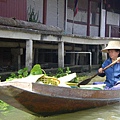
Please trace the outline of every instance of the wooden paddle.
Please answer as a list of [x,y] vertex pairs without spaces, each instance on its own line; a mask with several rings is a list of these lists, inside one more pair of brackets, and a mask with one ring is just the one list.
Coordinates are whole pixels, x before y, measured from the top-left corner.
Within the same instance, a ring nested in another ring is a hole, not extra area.
[[[90,82],[92,78],[96,77],[99,73],[100,72],[97,73],[91,77],[86,79],[76,85],[79,87],[81,85],[85,85],[89,83]],[[116,63],[120,60],[120,58],[119,58],[113,62],[104,68],[103,67],[103,71],[104,71]]]

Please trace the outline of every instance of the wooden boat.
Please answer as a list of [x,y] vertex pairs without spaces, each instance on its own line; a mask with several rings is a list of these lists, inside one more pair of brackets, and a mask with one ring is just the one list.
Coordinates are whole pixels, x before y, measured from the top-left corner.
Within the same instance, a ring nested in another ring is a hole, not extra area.
[[14,107],[24,111],[30,113],[34,115],[43,116],[47,116],[65,113],[68,113],[77,111],[85,109],[93,108],[107,105],[115,103],[120,101],[120,91],[118,90],[108,91],[110,90],[91,90],[75,88],[70,88],[57,86],[47,85],[42,84],[38,83],[18,82],[1,82],[0,85],[0,99]]

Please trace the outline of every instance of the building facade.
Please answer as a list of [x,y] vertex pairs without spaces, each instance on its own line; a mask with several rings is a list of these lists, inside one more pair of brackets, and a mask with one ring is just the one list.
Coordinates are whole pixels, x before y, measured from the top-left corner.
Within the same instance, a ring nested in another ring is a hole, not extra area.
[[[119,31],[120,23],[120,7],[119,9],[120,1],[118,0],[78,0],[77,7],[77,12],[74,16],[75,9],[75,5],[74,0],[0,0],[0,17],[1,15],[0,24],[0,28],[1,32],[0,37],[0,49],[1,59],[0,66],[1,72],[12,71],[17,70],[26,66],[31,68],[33,64],[39,63],[45,68],[59,67],[63,67],[73,65],[91,65],[91,63],[95,65],[100,64],[102,56],[100,49],[102,49],[102,46],[106,45],[109,40],[115,39],[119,40],[120,35]],[[43,28],[39,27],[39,24],[44,26]],[[4,17],[9,18],[8,20],[4,19]],[[54,28],[57,28],[54,32]],[[92,56],[89,55],[92,54]]]

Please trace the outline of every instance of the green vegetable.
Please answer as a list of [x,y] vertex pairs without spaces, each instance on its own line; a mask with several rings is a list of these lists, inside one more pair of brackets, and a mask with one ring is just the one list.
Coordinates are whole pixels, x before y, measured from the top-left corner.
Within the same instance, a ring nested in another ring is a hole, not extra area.
[[6,81],[10,81],[14,79],[15,78],[17,78],[17,75],[15,73],[11,73],[10,75],[11,76],[7,78]]
[[25,67],[25,68],[18,70],[18,78],[27,77],[28,75],[28,68]]
[[40,64],[35,64],[37,65],[34,65],[30,72],[30,74],[35,75],[37,75],[42,74],[42,70]]
[[[7,78],[6,81],[10,81],[16,78],[23,78],[28,76],[29,75],[38,75],[43,74],[47,76],[44,70],[42,69],[41,68],[40,64],[35,64],[37,65],[34,65],[30,72],[30,74],[28,74],[28,68],[25,67],[25,68],[18,70],[18,72],[16,73],[11,73],[10,77]],[[58,68],[58,70],[55,76],[53,76],[57,78],[65,76],[71,73],[70,69],[69,68],[68,66],[66,69],[60,68]]]
[[16,78],[21,78],[29,76],[28,75],[28,68],[24,68],[17,71],[19,72],[16,73],[11,73],[10,75],[6,80],[6,81],[10,81]]
[[64,72],[64,69],[62,68],[58,68],[58,70],[55,76],[56,77],[58,78],[61,77],[65,76],[71,73],[70,69],[69,68],[68,66]]
[[3,114],[7,114],[9,111],[11,106],[1,100],[0,101],[0,112]]

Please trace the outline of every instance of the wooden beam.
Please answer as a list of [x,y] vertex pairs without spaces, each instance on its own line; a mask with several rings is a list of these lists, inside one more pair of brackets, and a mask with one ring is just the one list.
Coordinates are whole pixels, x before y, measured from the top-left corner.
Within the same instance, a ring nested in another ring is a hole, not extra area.
[[91,11],[91,0],[88,0],[88,5],[87,18],[87,36],[90,36],[90,19],[91,15],[90,17]]
[[[26,48],[26,43],[22,43],[18,42],[20,43],[16,42],[1,42],[0,40],[0,47],[14,48],[21,47],[22,48]],[[43,44],[39,43],[40,44],[35,43],[34,45],[33,43],[33,48],[42,49],[52,49],[57,50],[58,49],[58,45],[47,44]],[[72,50],[72,46],[67,46],[66,44],[65,49],[66,50]],[[75,47],[76,52],[77,51],[81,51],[81,48],[79,47]]]
[[47,18],[47,0],[43,0],[43,24],[46,24]]
[[58,67],[63,68],[64,68],[64,42],[60,42],[62,43],[58,43]]

